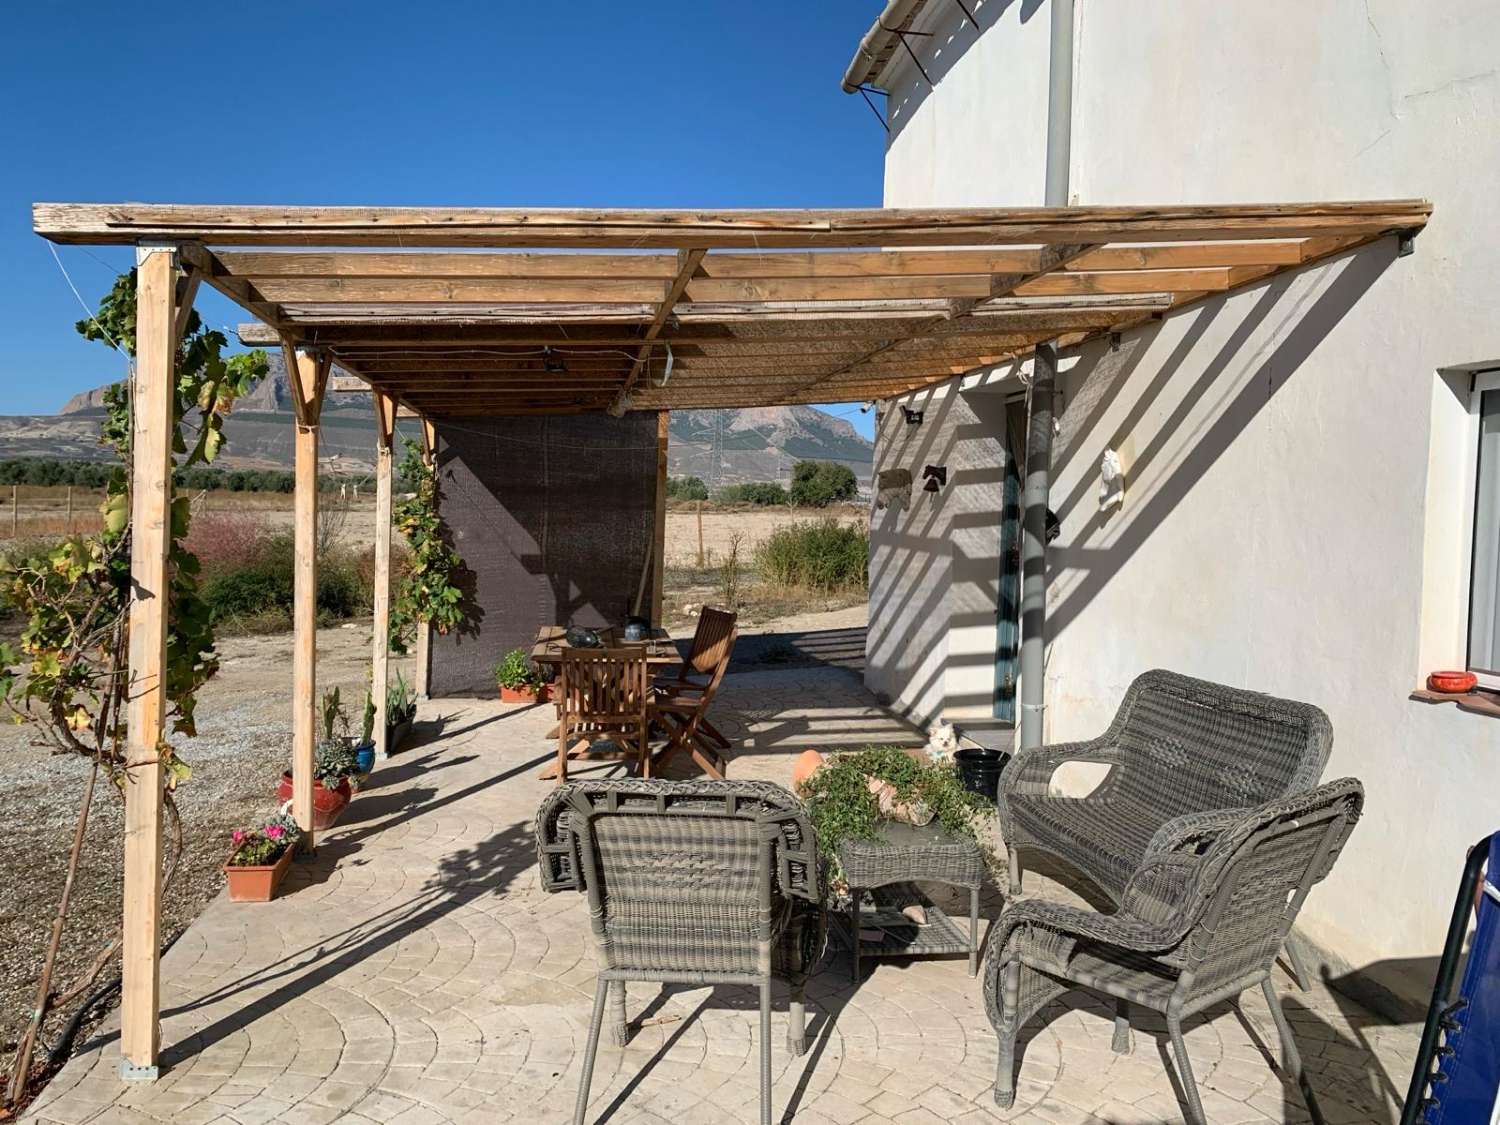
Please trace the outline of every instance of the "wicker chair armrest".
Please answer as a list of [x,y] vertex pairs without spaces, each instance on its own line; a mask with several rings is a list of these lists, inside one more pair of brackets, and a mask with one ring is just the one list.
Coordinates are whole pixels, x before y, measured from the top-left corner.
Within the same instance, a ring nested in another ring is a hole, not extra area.
[[1117,765],[1123,761],[1123,755],[1115,744],[1096,739],[1080,742],[1055,744],[1017,752],[1006,765],[1001,775],[1000,792],[1044,797],[1048,791],[1048,783],[1058,767],[1069,762],[1088,762]]
[[568,890],[581,891],[585,889],[579,843],[570,825],[568,796],[563,789],[554,789],[542,803],[537,812],[534,829],[542,889],[552,893]]
[[1095,941],[1134,951],[1153,953],[1169,950],[1181,940],[1184,931],[1178,925],[1153,922],[1122,911],[1106,914],[1038,899],[1024,899],[1007,906],[992,931],[986,948],[986,958],[1003,961],[1012,942],[1022,936],[1052,957],[1060,955],[1070,941],[1084,940]]
[[1239,807],[1183,814],[1164,823],[1156,832],[1147,846],[1145,854],[1148,858],[1159,853],[1187,852],[1200,854],[1215,842],[1221,833],[1237,824],[1254,810],[1248,807]]

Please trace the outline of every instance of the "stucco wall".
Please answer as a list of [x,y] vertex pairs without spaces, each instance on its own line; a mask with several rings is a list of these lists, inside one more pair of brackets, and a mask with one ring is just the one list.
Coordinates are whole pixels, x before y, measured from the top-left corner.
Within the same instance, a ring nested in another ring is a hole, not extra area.
[[[1302,915],[1305,932],[1372,981],[1414,998],[1428,987],[1465,847],[1500,824],[1500,789],[1494,782],[1500,723],[1407,700],[1431,664],[1460,662],[1466,516],[1459,508],[1463,408],[1440,368],[1500,358],[1500,229],[1493,212],[1500,153],[1492,125],[1500,108],[1500,7],[1474,0],[1437,7],[1351,0],[1224,5],[1120,0],[1079,6],[1072,193],[1082,203],[1158,203],[1426,196],[1436,215],[1410,258],[1396,259],[1393,240],[1226,298],[1201,303],[1121,342],[1087,348],[1065,373],[1053,499],[1064,529],[1051,561],[1048,737],[1059,740],[1097,733],[1138,671],[1161,665],[1314,702],[1330,712],[1337,737],[1327,776],[1358,775],[1369,791],[1367,815],[1339,866]],[[1040,203],[1040,140],[1045,122],[1046,6],[1010,4],[924,97],[909,96],[910,65],[895,71],[893,103],[914,106],[889,141],[887,204]],[[1099,454],[1119,448],[1128,474],[1124,508],[1101,514],[1097,500]],[[929,158],[933,144],[962,155],[947,163]]]

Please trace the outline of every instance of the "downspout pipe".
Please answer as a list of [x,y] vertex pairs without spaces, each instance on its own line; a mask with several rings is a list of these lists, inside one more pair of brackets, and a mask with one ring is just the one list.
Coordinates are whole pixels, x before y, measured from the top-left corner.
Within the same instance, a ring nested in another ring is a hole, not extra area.
[[[1020,685],[1020,747],[1024,750],[1043,745],[1045,699],[1046,529],[1050,482],[1050,464],[1058,358],[1056,344],[1051,342],[1036,347],[1031,388],[1023,499]],[[1073,77],[1074,0],[1051,0],[1051,28],[1045,182],[1045,205],[1061,208],[1069,203]]]

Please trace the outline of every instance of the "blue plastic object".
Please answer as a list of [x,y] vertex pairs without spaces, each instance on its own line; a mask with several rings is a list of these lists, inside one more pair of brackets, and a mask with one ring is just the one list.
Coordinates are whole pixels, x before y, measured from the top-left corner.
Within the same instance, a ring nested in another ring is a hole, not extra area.
[[[1465,867],[1406,1106],[1402,1119],[1404,1123],[1422,1122],[1426,1125],[1495,1125],[1500,1119],[1500,833],[1496,833],[1472,848]],[[1451,987],[1472,916],[1474,933],[1457,992]]]

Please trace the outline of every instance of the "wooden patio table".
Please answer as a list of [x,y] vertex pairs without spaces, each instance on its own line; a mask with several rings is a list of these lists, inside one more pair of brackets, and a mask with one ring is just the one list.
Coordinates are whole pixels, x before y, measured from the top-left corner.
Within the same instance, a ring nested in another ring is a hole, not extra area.
[[[567,625],[544,625],[539,630],[531,652],[531,659],[535,665],[555,670],[560,666],[563,652],[570,647],[566,639]],[[654,627],[645,645],[648,665],[658,667],[680,664],[682,659],[668,631],[661,627]],[[637,644],[623,639],[623,627],[595,629],[603,648],[615,648]],[[624,760],[628,755],[605,752],[592,752],[586,744],[570,753],[568,758],[597,761]],[[538,776],[543,779],[554,779],[557,775],[557,765],[554,760]],[[559,730],[555,725],[548,733],[547,738],[556,738]]]

